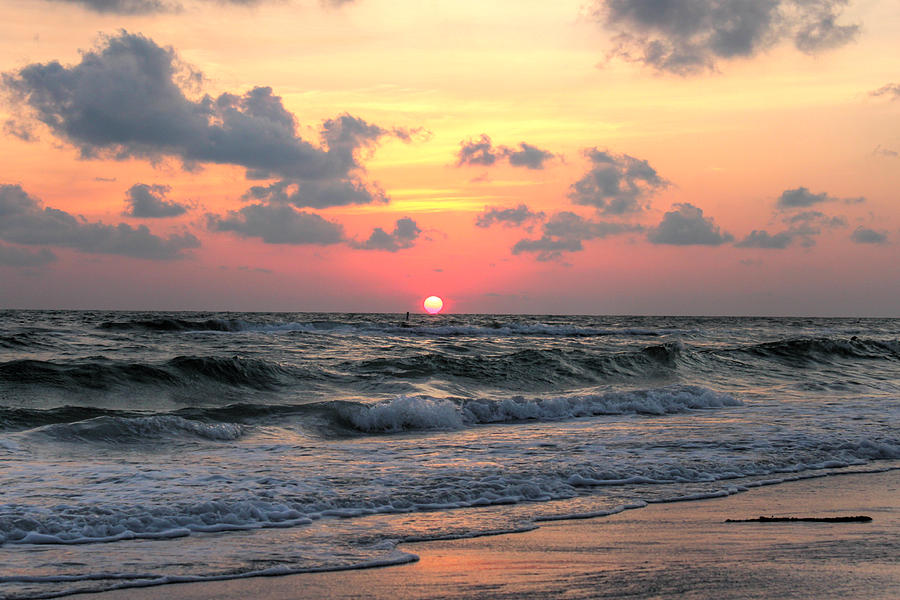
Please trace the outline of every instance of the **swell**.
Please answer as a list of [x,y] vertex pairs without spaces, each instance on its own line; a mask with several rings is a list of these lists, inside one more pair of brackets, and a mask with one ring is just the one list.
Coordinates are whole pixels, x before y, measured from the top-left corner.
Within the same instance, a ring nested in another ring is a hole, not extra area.
[[262,389],[272,389],[298,378],[314,378],[316,374],[299,369],[291,369],[263,360],[234,356],[228,357],[180,356],[160,364],[150,364],[116,361],[98,357],[75,361],[57,362],[25,359],[0,363],[0,382],[22,385],[47,386],[69,390],[104,390],[116,387],[126,387],[136,385],[190,386],[199,383],[213,383]]
[[737,352],[763,358],[770,358],[790,362],[827,362],[834,359],[893,360],[900,360],[900,340],[890,340],[863,339],[853,336],[849,338],[816,337],[806,338],[794,338],[758,344],[739,349]]
[[345,401],[334,401],[287,405],[236,404],[220,407],[180,409],[172,412],[151,414],[132,411],[69,406],[48,409],[0,408],[0,428],[8,431],[35,430],[43,436],[63,441],[104,442],[124,443],[183,436],[220,440],[238,439],[256,426],[299,426],[324,436],[355,434],[378,434],[408,431],[453,430],[484,424],[515,423],[525,421],[553,421],[601,415],[664,415],[696,410],[741,406],[742,402],[733,396],[697,386],[678,385],[640,390],[543,398],[435,398],[427,396],[401,396],[373,403]]
[[475,355],[463,356],[434,352],[388,358],[380,357],[354,362],[346,362],[341,366],[349,372],[363,376],[380,376],[399,379],[434,378],[453,378],[501,385],[510,389],[532,388],[537,385],[554,386],[564,383],[594,383],[611,379],[666,377],[677,367],[677,360],[683,350],[679,342],[645,347],[641,350],[612,353],[599,353],[582,350],[536,349],[531,348],[498,355]]
[[145,331],[168,332],[197,331],[214,331],[229,332],[242,331],[243,323],[236,320],[215,319],[195,320],[172,318],[155,318],[153,319],[138,319],[123,321],[108,321],[101,323],[98,327],[105,330],[122,331]]

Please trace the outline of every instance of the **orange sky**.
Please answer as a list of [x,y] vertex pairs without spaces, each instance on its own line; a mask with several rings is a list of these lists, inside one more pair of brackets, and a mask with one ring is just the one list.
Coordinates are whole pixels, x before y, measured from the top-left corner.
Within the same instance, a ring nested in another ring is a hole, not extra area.
[[[868,0],[774,1],[771,12],[746,13],[744,3],[727,0],[690,3],[709,9],[686,15],[687,2],[639,0],[536,2],[255,0],[4,0],[0,39],[3,104],[0,108],[0,307],[401,312],[421,310],[421,299],[437,293],[451,312],[634,314],[900,315],[900,47],[900,4]],[[250,193],[278,183],[296,195]],[[144,189],[142,209],[126,202]],[[490,139],[487,155],[475,145]]]

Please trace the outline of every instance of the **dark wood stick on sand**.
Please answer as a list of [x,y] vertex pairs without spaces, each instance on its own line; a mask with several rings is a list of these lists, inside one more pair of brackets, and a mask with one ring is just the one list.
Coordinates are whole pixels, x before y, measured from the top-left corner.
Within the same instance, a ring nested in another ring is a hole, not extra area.
[[868,516],[861,515],[857,516],[835,517],[769,517],[761,516],[757,518],[749,519],[727,519],[725,523],[748,522],[760,522],[764,523],[775,522],[821,522],[834,523],[857,522],[871,522],[872,518]]

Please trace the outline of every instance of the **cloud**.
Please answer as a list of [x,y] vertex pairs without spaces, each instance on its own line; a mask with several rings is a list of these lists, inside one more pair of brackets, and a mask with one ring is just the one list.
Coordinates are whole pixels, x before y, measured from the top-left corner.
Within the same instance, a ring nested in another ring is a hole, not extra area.
[[785,249],[796,242],[805,247],[813,247],[816,242],[815,237],[821,234],[823,228],[832,228],[847,227],[847,220],[840,216],[829,216],[819,211],[805,211],[785,216],[782,220],[788,226],[787,230],[772,235],[763,230],[754,230],[742,240],[736,243],[735,247],[746,248],[775,249]]
[[344,240],[343,228],[341,224],[327,220],[316,214],[298,210],[287,204],[252,204],[235,211],[231,211],[224,217],[211,214],[207,214],[207,226],[211,231],[232,232],[242,237],[256,237],[269,244],[323,245],[337,244]]
[[273,203],[291,204],[298,207],[320,208],[375,203],[387,203],[389,199],[381,188],[374,184],[367,184],[354,178],[349,178],[344,180],[330,181],[304,181],[281,180],[266,186],[252,186],[244,196],[245,199],[253,199]]
[[200,247],[200,241],[190,233],[177,234],[164,238],[154,235],[143,225],[134,228],[127,224],[109,225],[97,222],[90,222],[61,210],[49,207],[42,208],[39,202],[30,196],[18,185],[0,185],[0,238],[10,242],[29,245],[46,245],[72,248],[83,252],[122,255],[132,257],[159,260],[184,258],[184,250]]
[[524,253],[536,253],[538,261],[547,261],[560,258],[563,252],[575,252],[583,250],[583,242],[594,239],[604,238],[612,235],[643,230],[641,225],[612,222],[595,221],[589,220],[569,211],[565,211],[554,214],[543,226],[543,235],[537,239],[522,239],[513,246],[512,253],[516,255]]
[[[139,15],[163,13],[173,13],[181,11],[183,7],[181,3],[175,0],[49,0],[60,3],[76,4],[94,12],[121,15]],[[214,0],[220,4],[251,5],[259,4],[263,0]],[[340,4],[351,0],[329,0],[324,4]]]
[[594,0],[592,17],[616,35],[616,47],[611,54],[629,61],[640,62],[657,70],[686,75],[715,69],[720,61],[754,56],[783,40],[790,40],[799,51],[810,54],[843,45],[853,40],[859,32],[858,25],[842,25],[837,22],[848,0]]
[[161,218],[178,216],[186,213],[188,209],[186,205],[164,199],[170,190],[170,186],[138,183],[132,186],[126,193],[126,204],[130,206],[123,212],[124,215],[139,218]]
[[417,239],[421,235],[421,230],[413,219],[406,217],[397,220],[394,231],[389,234],[379,227],[375,228],[369,238],[364,242],[351,242],[351,246],[358,249],[367,250],[380,250],[392,252],[412,247]]
[[35,251],[0,244],[0,266],[25,267],[33,267],[45,265],[56,260],[56,256],[52,252],[45,248]]
[[37,138],[32,127],[29,123],[22,122],[12,119],[7,119],[4,123],[3,128],[3,132],[26,142],[32,142],[37,140]]
[[873,154],[880,156],[891,158],[895,158],[900,156],[900,153],[892,149],[884,148],[880,145],[879,145],[874,149]]
[[214,98],[207,95],[195,101],[186,97],[183,86],[198,85],[203,76],[181,63],[171,47],[164,48],[144,36],[123,31],[117,35],[103,38],[99,47],[83,53],[80,64],[66,67],[57,62],[28,65],[17,72],[3,74],[3,85],[56,135],[78,147],[83,157],[108,155],[118,159],[176,157],[188,166],[199,163],[231,164],[246,167],[249,177],[260,178],[278,177],[292,181],[340,179],[361,167],[354,152],[372,146],[379,137],[393,133],[346,114],[325,122],[320,134],[324,145],[316,146],[296,135],[296,120],[269,87],[257,87],[241,95],[224,93]]
[[733,241],[733,237],[730,233],[721,231],[711,218],[704,217],[702,209],[688,203],[674,204],[675,210],[666,212],[659,225],[648,233],[648,238],[651,243],[658,244],[683,245],[703,245],[716,246]]
[[853,204],[865,202],[865,198],[861,197],[847,198],[840,198],[828,195],[827,193],[814,194],[807,187],[797,187],[799,188],[784,191],[778,199],[776,204],[778,208],[783,209],[803,208],[826,202],[843,202],[849,204]]
[[855,229],[851,236],[852,241],[859,244],[886,244],[888,240],[886,233],[867,228],[860,226]]
[[784,249],[788,247],[794,240],[794,236],[791,232],[786,231],[771,235],[767,231],[757,230],[753,230],[749,235],[739,242],[735,244],[736,247],[745,248]]
[[639,202],[669,185],[647,162],[625,154],[613,154],[605,150],[594,148],[585,150],[584,154],[592,163],[591,169],[580,179],[570,187],[569,197],[575,204],[592,206],[602,213],[612,215],[619,215],[642,211],[645,207]]
[[499,160],[506,159],[511,166],[522,167],[534,170],[540,170],[544,168],[546,162],[556,157],[553,153],[524,142],[519,143],[518,149],[505,146],[494,147],[491,138],[485,134],[481,134],[478,140],[471,139],[460,142],[460,149],[457,154],[457,166],[469,165],[492,166]]
[[519,166],[534,170],[539,170],[544,168],[544,163],[554,158],[556,155],[550,152],[524,142],[520,142],[518,150],[506,147],[502,147],[503,154],[512,166]]
[[520,204],[514,208],[485,207],[484,212],[476,218],[476,226],[484,228],[487,228],[495,224],[501,224],[507,226],[521,226],[527,223],[543,219],[545,215],[543,212],[533,212],[524,204]]
[[878,89],[870,92],[870,95],[874,97],[886,96],[892,100],[896,100],[900,99],[900,84],[891,83],[885,85]]

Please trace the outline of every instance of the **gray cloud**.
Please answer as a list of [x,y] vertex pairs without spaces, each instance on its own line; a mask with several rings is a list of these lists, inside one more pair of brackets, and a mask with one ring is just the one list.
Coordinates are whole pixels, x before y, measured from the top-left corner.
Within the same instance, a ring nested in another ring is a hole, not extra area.
[[648,240],[655,244],[686,245],[702,245],[717,246],[729,242],[734,239],[730,233],[721,231],[711,218],[704,217],[701,209],[688,203],[674,204],[675,210],[666,212],[659,225],[648,233]]
[[638,212],[646,208],[639,202],[669,185],[646,161],[624,154],[613,154],[605,150],[593,148],[585,150],[585,156],[591,160],[592,167],[585,175],[570,187],[569,197],[575,204],[593,206],[601,213],[615,215]]
[[847,227],[847,220],[840,216],[829,216],[819,211],[805,211],[785,216],[782,220],[788,226],[787,230],[774,234],[761,230],[754,230],[746,237],[734,246],[743,248],[784,249],[795,243],[804,247],[813,247],[816,242],[815,238],[822,233],[823,228],[832,228]]
[[52,252],[45,248],[35,251],[0,244],[0,266],[25,267],[33,267],[45,265],[56,260],[56,256]]
[[891,83],[885,85],[878,89],[869,93],[872,97],[886,96],[892,100],[896,100],[900,99],[900,84]]
[[126,202],[128,206],[122,214],[138,218],[162,218],[178,216],[186,213],[188,209],[186,205],[167,200],[166,197],[171,188],[164,185],[151,185],[139,183],[132,186],[126,193]]
[[739,242],[735,243],[735,247],[748,248],[779,249],[786,249],[793,241],[795,236],[791,232],[786,231],[771,235],[767,231],[759,230],[753,230],[749,235]]
[[848,0],[594,0],[592,17],[616,35],[617,46],[611,54],[629,60],[643,63],[655,69],[684,75],[715,69],[719,61],[751,57],[784,40],[790,40],[798,50],[809,54],[843,45],[855,39],[860,28],[856,25],[842,25],[837,22]]
[[[100,13],[123,15],[136,15],[180,12],[184,6],[176,0],[49,0],[54,2],[79,5],[89,10]],[[215,2],[219,4],[252,5],[259,3],[263,0],[205,0],[209,2]],[[328,0],[327,4],[337,4],[353,0]]]
[[351,242],[351,246],[358,249],[369,250],[380,250],[392,252],[412,247],[417,239],[421,234],[421,230],[415,221],[406,217],[397,220],[394,231],[389,234],[379,227],[375,228],[369,238],[364,242]]
[[273,203],[293,204],[298,207],[323,208],[348,205],[367,204],[375,202],[387,203],[389,200],[384,191],[374,184],[367,184],[352,177],[343,180],[331,181],[309,181],[281,180],[266,186],[254,186],[244,195],[244,199],[253,199]]
[[524,142],[519,143],[518,149],[505,146],[494,147],[491,138],[485,134],[481,134],[478,140],[472,139],[460,142],[460,149],[457,154],[457,166],[470,165],[490,166],[495,164],[498,160],[505,159],[513,166],[537,170],[543,169],[546,162],[556,157],[553,153]]
[[233,164],[245,167],[252,178],[279,177],[290,180],[342,179],[360,166],[354,152],[361,148],[370,147],[378,137],[392,133],[347,114],[325,122],[321,134],[325,146],[315,146],[297,135],[295,119],[269,87],[257,87],[242,95],[224,93],[214,98],[207,95],[195,102],[186,96],[181,84],[197,84],[203,77],[180,62],[172,48],[162,48],[147,37],[122,31],[119,35],[103,38],[100,47],[83,53],[81,63],[67,68],[59,63],[33,64],[3,76],[3,85],[57,136],[77,146],[85,158],[108,154],[118,159],[176,157],[188,165],[199,163]]
[[10,135],[26,142],[31,142],[36,141],[37,138],[31,125],[27,123],[12,119],[8,119],[4,123],[3,130],[5,134]]
[[536,253],[538,261],[547,261],[560,258],[563,252],[575,252],[583,250],[583,242],[594,239],[604,238],[612,235],[643,230],[641,225],[612,222],[595,221],[589,220],[569,211],[565,211],[554,214],[543,226],[543,235],[537,239],[522,239],[513,246],[512,253],[517,255],[523,253]]
[[539,170],[544,168],[544,163],[555,158],[555,154],[524,142],[520,142],[518,150],[506,147],[501,148],[504,155],[512,166],[519,166],[534,170]]
[[895,158],[900,156],[900,153],[892,149],[884,148],[879,144],[872,153],[876,155],[891,158]]
[[803,208],[826,202],[843,202],[847,204],[855,204],[865,202],[865,198],[861,197],[847,198],[840,198],[828,195],[827,193],[814,194],[807,187],[801,187],[784,191],[778,199],[776,204],[778,208],[783,209]]
[[134,228],[127,224],[110,225],[87,221],[55,208],[42,208],[39,202],[30,196],[19,185],[0,185],[0,238],[14,243],[32,245],[46,245],[73,248],[82,252],[112,254],[148,259],[167,260],[182,258],[186,249],[200,247],[200,241],[190,233],[177,234],[164,238],[152,234],[147,227],[142,225]]
[[533,212],[524,204],[520,204],[514,208],[486,207],[483,213],[476,218],[476,226],[486,228],[496,224],[502,224],[506,226],[521,226],[527,223],[543,219],[545,215],[543,212]]
[[888,240],[886,233],[867,228],[860,226],[855,229],[851,236],[851,240],[856,243],[863,244],[885,244]]
[[344,240],[343,226],[338,223],[327,220],[316,214],[298,210],[287,204],[252,204],[235,211],[230,211],[226,217],[211,214],[207,215],[207,226],[211,231],[232,232],[243,237],[253,237],[262,239],[267,244],[325,245],[337,244]]

